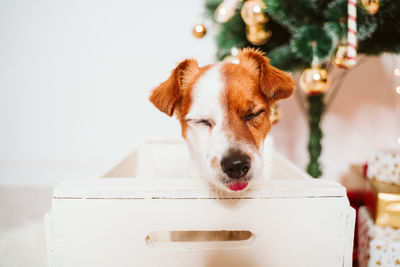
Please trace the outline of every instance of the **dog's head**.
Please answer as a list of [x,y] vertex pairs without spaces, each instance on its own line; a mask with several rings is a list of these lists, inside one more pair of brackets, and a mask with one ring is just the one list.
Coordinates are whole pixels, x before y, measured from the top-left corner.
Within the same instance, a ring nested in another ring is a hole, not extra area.
[[202,175],[219,187],[229,191],[240,191],[246,188],[248,184],[253,178],[261,175],[262,167],[261,153],[263,148],[263,143],[271,125],[269,117],[272,104],[278,100],[289,97],[295,91],[295,83],[288,74],[270,65],[268,59],[259,51],[251,49],[244,49],[239,54],[239,64],[225,62],[199,67],[196,60],[188,59],[180,63],[173,71],[169,78],[152,91],[150,100],[159,110],[171,116],[175,114],[181,123],[182,129],[182,135],[186,141],[193,159],[197,164]]

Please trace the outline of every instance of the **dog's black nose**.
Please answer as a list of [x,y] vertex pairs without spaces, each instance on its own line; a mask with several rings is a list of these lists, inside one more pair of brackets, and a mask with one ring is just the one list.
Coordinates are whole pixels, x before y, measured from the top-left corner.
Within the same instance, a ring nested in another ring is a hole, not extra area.
[[238,179],[246,175],[249,170],[251,165],[250,162],[250,158],[246,155],[238,153],[234,153],[227,156],[222,159],[221,164],[220,162],[223,171],[231,178]]

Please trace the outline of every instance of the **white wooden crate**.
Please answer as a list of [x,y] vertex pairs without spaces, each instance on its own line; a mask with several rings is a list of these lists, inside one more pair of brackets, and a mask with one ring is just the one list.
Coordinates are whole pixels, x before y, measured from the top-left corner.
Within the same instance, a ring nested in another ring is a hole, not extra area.
[[[51,211],[46,218],[46,228],[49,262],[50,267],[61,267],[116,266],[120,267],[143,266],[182,266],[205,267],[244,266],[248,267],[269,266],[302,266],[306,267],[337,266],[351,266],[354,223],[355,217],[354,210],[350,207],[343,187],[336,183],[324,180],[313,180],[277,153],[271,153],[268,158],[272,179],[259,182],[239,197],[235,197],[211,192],[203,180],[197,179],[150,177],[99,179],[75,181],[66,181],[55,188]],[[160,236],[167,231],[221,231],[219,230],[249,231],[253,234],[251,238],[243,241],[211,242],[166,242],[165,238],[157,242],[149,242],[149,237],[156,233]],[[151,167],[149,163],[140,163],[141,153],[134,153],[110,172],[107,176],[122,177],[135,176],[140,168]],[[156,144],[162,151],[164,145]],[[183,166],[178,160],[176,165]]]

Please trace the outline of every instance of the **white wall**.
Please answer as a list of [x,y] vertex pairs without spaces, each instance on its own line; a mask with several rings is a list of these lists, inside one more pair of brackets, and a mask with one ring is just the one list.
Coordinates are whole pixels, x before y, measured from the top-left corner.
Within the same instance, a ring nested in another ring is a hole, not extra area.
[[0,163],[37,162],[61,163],[80,162],[86,164],[97,162],[107,163],[128,153],[139,139],[149,136],[167,135],[176,137],[177,123],[157,111],[147,102],[149,91],[167,77],[176,63],[187,57],[197,57],[201,64],[213,63],[215,50],[212,38],[197,40],[191,36],[191,29],[202,7],[202,1],[83,1],[79,0],[65,1],[40,1],[6,0],[0,2],[0,137]]
[[[20,0],[2,0],[0,7],[0,179],[29,176],[29,166],[37,164],[44,166],[44,173],[51,168],[60,177],[63,168],[53,167],[57,165],[72,166],[108,166],[128,153],[135,144],[148,137],[179,137],[179,127],[176,121],[157,111],[147,100],[150,90],[166,78],[176,63],[187,57],[196,57],[200,64],[213,63],[216,50],[213,38],[209,35],[200,41],[191,36],[192,25],[199,21],[203,0],[189,1],[138,1],[40,0],[36,1]],[[378,147],[393,147],[395,139],[400,133],[394,110],[394,94],[389,92],[392,87],[388,81],[392,74],[389,62],[373,59],[358,69],[345,83],[324,123],[326,133],[323,159],[328,174],[336,178],[351,161],[363,161],[366,153]],[[279,148],[290,158],[300,165],[305,163],[306,126],[293,99],[283,104],[285,119],[273,130]]]

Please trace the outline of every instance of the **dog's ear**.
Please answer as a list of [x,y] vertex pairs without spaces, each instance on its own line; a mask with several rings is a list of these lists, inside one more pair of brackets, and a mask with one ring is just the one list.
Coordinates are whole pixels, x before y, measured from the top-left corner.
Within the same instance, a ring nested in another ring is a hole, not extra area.
[[258,73],[259,77],[260,87],[263,94],[266,98],[274,102],[281,99],[287,98],[292,95],[295,90],[295,83],[289,74],[270,65],[269,60],[261,51],[248,48],[242,50],[239,54],[239,59],[240,63],[249,69],[253,72]]
[[180,99],[182,94],[182,90],[187,82],[186,79],[190,73],[194,73],[198,69],[198,65],[196,59],[187,59],[178,64],[178,65],[172,72],[169,78],[153,90],[149,99],[159,110],[165,113],[170,116],[172,116],[174,112],[175,107],[177,103]]

